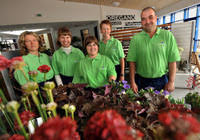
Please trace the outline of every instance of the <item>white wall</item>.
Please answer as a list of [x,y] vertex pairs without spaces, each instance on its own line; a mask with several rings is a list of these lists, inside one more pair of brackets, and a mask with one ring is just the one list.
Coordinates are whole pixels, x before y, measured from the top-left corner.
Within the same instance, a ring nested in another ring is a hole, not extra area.
[[[113,15],[120,14],[124,15],[125,14],[135,14],[136,16],[136,21],[140,21],[140,11],[136,10],[127,9],[111,7],[104,6],[100,6],[88,4],[84,4],[73,2],[65,2],[58,0],[0,0],[0,25],[8,25],[23,24],[36,23],[57,22],[79,21],[99,20],[98,21],[104,19],[106,14]],[[42,13],[42,17],[36,17],[37,12],[38,13]]]

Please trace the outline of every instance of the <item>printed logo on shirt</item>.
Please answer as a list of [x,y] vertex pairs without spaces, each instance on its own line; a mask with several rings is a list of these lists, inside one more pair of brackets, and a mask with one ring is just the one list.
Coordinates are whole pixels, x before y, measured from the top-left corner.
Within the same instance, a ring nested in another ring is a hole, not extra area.
[[78,63],[80,61],[78,60],[74,60],[74,63]]
[[161,47],[165,47],[166,45],[164,41],[161,41],[160,44]]
[[101,69],[99,70],[105,70],[106,69],[105,66],[103,66],[99,68]]

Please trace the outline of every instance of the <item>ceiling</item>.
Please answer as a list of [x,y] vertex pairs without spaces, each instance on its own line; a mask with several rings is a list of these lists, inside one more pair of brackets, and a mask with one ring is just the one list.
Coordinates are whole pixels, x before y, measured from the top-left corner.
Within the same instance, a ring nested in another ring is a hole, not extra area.
[[149,6],[153,7],[157,10],[159,10],[166,7],[170,5],[172,5],[180,1],[183,1],[181,0],[60,0],[58,1],[70,2],[74,2],[85,3],[101,5],[112,6],[114,6],[113,2],[118,2],[121,4],[117,7],[123,8],[127,8],[132,9],[141,10],[146,7]]

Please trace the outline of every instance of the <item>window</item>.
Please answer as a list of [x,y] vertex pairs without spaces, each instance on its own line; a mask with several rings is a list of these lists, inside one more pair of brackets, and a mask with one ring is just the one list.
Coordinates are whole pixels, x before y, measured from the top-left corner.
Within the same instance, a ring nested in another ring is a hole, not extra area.
[[180,11],[176,13],[175,14],[175,22],[178,21],[185,19],[184,18],[184,11]]
[[159,17],[160,23],[160,25],[163,24],[163,17]]
[[171,19],[171,16],[170,15],[166,15],[165,19],[165,23],[170,23]]
[[189,18],[191,18],[196,17],[197,7],[196,5],[195,7],[193,7],[189,8]]

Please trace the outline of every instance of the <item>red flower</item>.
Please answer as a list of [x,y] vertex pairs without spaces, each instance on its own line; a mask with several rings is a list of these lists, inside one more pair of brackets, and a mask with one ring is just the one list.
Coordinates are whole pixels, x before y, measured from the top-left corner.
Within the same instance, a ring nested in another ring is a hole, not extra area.
[[181,133],[176,133],[175,138],[175,140],[186,140],[187,138],[187,136],[185,134]]
[[2,102],[2,98],[0,96],[0,105]]
[[43,66],[39,66],[37,70],[41,72],[41,73],[45,73],[49,72],[51,68],[47,65],[41,65]]
[[162,113],[158,115],[158,119],[165,125],[170,125],[172,121],[171,115],[170,115],[167,113]]
[[160,113],[158,117],[162,124],[164,124],[163,127],[163,133],[166,132],[168,133],[164,135],[166,136],[170,136],[169,139],[180,140],[186,140],[189,135],[194,135],[192,134],[200,133],[200,122],[190,114],[186,113],[182,113],[179,111],[174,110],[170,110],[170,111],[162,113]]
[[[29,121],[30,120],[35,117],[35,114],[29,111],[25,111],[23,112],[19,115],[22,122],[24,126],[27,126]],[[15,121],[15,125],[16,129],[20,129],[19,128],[17,121]]]
[[190,115],[185,115],[184,114],[183,119],[190,124],[189,129],[194,133],[200,133],[200,122],[198,122],[198,120],[192,116]]
[[123,119],[121,115],[119,115],[116,111],[112,110],[108,110],[103,112],[102,113],[98,112],[93,116],[91,118],[88,122],[86,127],[84,131],[84,138],[88,140],[102,139],[111,140],[134,140],[134,136],[131,133],[132,128],[126,124],[125,120]]
[[70,118],[71,117],[60,119],[62,118],[57,117],[55,118],[49,119],[47,122],[43,123],[40,127],[36,129],[35,133],[31,136],[31,140],[80,140],[80,136],[79,135],[76,131],[77,127],[76,122]]
[[178,119],[180,117],[180,113],[178,111],[172,110],[170,112],[173,118]]
[[1,55],[0,56],[0,71],[5,69],[9,67],[11,63],[12,62],[5,57]]
[[10,60],[12,64],[14,61],[23,61],[23,60],[22,56],[18,56],[20,57],[14,57]]
[[25,140],[24,136],[18,134],[14,134],[13,136],[8,139],[9,140]]

